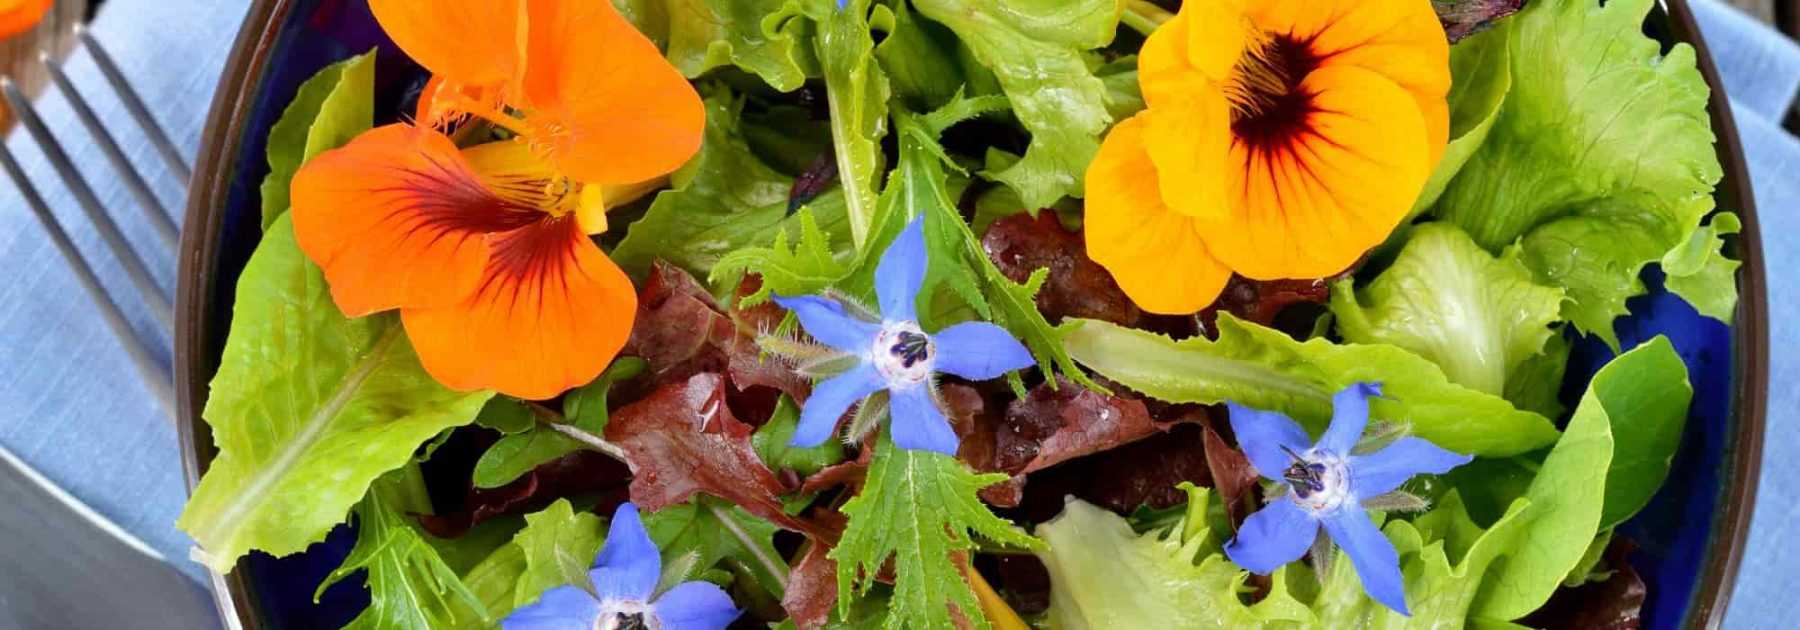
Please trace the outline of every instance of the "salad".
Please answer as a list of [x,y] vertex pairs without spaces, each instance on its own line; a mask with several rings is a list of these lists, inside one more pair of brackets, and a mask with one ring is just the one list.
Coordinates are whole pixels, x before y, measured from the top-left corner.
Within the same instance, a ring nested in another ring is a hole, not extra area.
[[[1740,221],[1712,204],[1720,172],[1693,49],[1644,36],[1648,0],[685,0],[369,0],[391,44],[339,62],[306,81],[270,132],[260,242],[240,278],[228,340],[203,413],[219,449],[179,521],[206,567],[228,573],[249,554],[292,555],[353,528],[354,548],[317,591],[368,592],[353,628],[1063,628],[1636,626],[1645,591],[1615,530],[1652,501],[1679,448],[1693,389],[1674,342],[1617,333],[1651,280],[1703,316],[1729,323],[1737,304],[1728,240]],[[411,85],[403,107],[387,111],[376,86]],[[1574,360],[1578,347],[1600,348],[1603,365]]]

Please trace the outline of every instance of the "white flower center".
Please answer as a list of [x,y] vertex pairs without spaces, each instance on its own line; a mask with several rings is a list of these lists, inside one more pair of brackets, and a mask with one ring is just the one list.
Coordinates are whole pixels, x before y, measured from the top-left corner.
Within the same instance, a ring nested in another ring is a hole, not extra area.
[[652,606],[645,602],[637,600],[608,600],[601,603],[599,613],[593,625],[594,630],[661,630],[663,624],[654,614]]
[[870,348],[870,360],[884,379],[892,385],[901,386],[917,384],[929,378],[936,358],[936,349],[932,339],[921,330],[915,321],[885,323]]
[[1346,460],[1332,454],[1314,450],[1294,459],[1293,463],[1284,471],[1283,476],[1291,488],[1289,495],[1297,504],[1314,512],[1323,512],[1335,510],[1350,500],[1349,472]]

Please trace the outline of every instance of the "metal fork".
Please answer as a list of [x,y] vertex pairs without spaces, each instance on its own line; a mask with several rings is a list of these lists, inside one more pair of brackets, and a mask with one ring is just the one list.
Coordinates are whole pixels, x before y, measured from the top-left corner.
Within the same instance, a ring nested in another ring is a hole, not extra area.
[[[119,227],[28,98],[9,77],[0,77],[0,93],[26,133],[39,145],[55,172],[102,238],[111,256],[125,272],[136,294],[165,333],[173,334],[171,298],[154,283],[142,256],[126,240]],[[135,368],[172,422],[175,416],[172,368],[151,351],[164,343],[161,339],[143,340],[132,329],[118,301],[104,289],[86,255],[75,246],[66,227],[51,210],[4,142],[0,142],[0,165],[15,182],[27,204],[78,279],[88,297],[100,311],[109,329],[120,340]],[[54,57],[45,51],[39,56],[55,89],[66,98],[89,138],[106,156],[111,167],[155,230],[157,245],[171,252],[177,247],[178,231],[174,218],[154,194],[143,174],[133,164]],[[91,34],[78,25],[74,33],[97,65],[108,86],[158,152],[169,175],[185,181],[191,170],[111,57]]]

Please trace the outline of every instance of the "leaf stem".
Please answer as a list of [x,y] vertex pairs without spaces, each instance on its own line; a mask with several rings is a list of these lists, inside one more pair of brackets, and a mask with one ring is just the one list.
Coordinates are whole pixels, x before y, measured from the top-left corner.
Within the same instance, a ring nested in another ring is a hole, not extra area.
[[788,583],[787,570],[779,559],[771,556],[757,542],[730,514],[717,504],[709,501],[701,501],[723,526],[777,582],[785,593]]
[[1125,9],[1121,16],[1121,22],[1141,34],[1149,36],[1157,27],[1175,17],[1170,12],[1146,0],[1127,0]]
[[580,443],[587,448],[600,452],[630,466],[631,464],[625,452],[621,447],[587,431],[569,424],[558,422],[545,422],[550,428]]

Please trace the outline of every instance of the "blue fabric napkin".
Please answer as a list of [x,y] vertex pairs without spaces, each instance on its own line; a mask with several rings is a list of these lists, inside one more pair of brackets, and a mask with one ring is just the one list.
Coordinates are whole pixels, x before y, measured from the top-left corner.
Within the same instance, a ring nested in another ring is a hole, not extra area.
[[[186,497],[176,434],[62,261],[9,182],[0,182],[0,268],[9,272],[0,289],[0,443],[200,581],[203,571],[186,557],[191,541],[172,526]],[[249,3],[245,0],[109,0],[92,27],[190,160],[230,45]],[[1715,0],[1695,0],[1694,7],[1721,71],[1749,161],[1764,235],[1800,234],[1800,141],[1778,126],[1800,86],[1800,46]],[[1730,627],[1786,627],[1791,620],[1781,603],[1800,587],[1800,573],[1791,572],[1782,543],[1800,534],[1800,506],[1789,497],[1800,496],[1800,468],[1782,464],[1800,460],[1800,434],[1782,429],[1800,422],[1800,354],[1782,350],[1800,348],[1800,277],[1777,273],[1770,276],[1772,375],[1769,427],[1754,525],[1727,622]],[[39,108],[146,261],[163,290],[173,295],[174,253],[160,250],[149,224],[78,125],[67,104],[53,90],[39,100]],[[159,359],[168,362],[169,333],[158,330],[100,240],[31,141],[21,132],[6,140],[124,308],[143,338],[155,340]],[[77,52],[66,67],[134,160],[155,182],[158,195],[169,208],[182,208],[186,183],[173,181],[102,82],[86,52]],[[1800,269],[1800,244],[1789,238],[1766,238],[1767,269]]]

